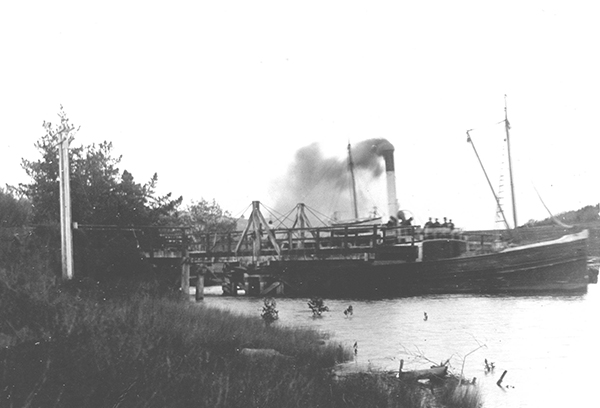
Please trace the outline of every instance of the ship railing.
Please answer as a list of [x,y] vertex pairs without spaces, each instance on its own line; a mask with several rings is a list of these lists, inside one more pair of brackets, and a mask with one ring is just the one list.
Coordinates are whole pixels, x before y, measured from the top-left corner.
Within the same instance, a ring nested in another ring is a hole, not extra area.
[[503,238],[500,231],[497,233],[468,232],[463,234],[463,238],[467,243],[467,253],[484,254],[498,252],[506,248],[507,243]]
[[461,230],[447,227],[425,227],[423,230],[423,240],[438,239],[462,239],[461,234]]

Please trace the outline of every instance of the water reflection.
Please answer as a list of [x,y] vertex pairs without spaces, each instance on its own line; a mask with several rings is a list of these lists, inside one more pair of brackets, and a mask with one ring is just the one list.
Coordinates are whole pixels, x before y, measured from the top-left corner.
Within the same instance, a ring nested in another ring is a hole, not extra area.
[[[467,378],[475,377],[485,393],[485,407],[558,407],[590,404],[594,397],[595,377],[592,370],[600,361],[595,348],[600,339],[597,329],[596,314],[600,301],[600,292],[596,285],[591,285],[587,294],[566,296],[538,295],[509,296],[503,295],[443,295],[375,300],[324,300],[329,309],[321,318],[313,318],[306,299],[277,299],[280,320],[275,324],[310,327],[329,333],[332,339],[342,343],[349,348],[356,342],[358,346],[357,361],[385,369],[398,369],[399,361],[403,359],[405,368],[422,368],[450,359],[451,370],[459,374],[464,364],[464,373]],[[241,297],[235,298],[207,295],[205,304],[259,317],[263,300]],[[504,370],[508,371],[502,384],[512,387],[504,390],[496,386],[496,382]],[[495,363],[495,371],[486,374],[484,367],[484,359]],[[354,313],[350,316],[343,314],[350,304]]]

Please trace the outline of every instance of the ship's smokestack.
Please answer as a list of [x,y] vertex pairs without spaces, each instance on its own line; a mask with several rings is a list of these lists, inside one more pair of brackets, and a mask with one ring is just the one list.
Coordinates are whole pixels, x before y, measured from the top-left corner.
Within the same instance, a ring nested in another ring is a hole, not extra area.
[[377,154],[383,156],[385,164],[387,191],[388,207],[389,216],[397,217],[399,206],[396,191],[396,183],[394,163],[394,148],[392,144],[386,140],[377,146]]

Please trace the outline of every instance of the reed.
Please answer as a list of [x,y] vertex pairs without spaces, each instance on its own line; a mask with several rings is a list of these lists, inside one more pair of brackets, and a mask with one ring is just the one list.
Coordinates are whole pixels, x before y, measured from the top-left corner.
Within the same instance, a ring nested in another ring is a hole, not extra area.
[[461,382],[458,377],[451,377],[445,381],[441,390],[438,394],[437,399],[445,408],[480,408],[483,404],[483,398],[479,388],[473,384]]

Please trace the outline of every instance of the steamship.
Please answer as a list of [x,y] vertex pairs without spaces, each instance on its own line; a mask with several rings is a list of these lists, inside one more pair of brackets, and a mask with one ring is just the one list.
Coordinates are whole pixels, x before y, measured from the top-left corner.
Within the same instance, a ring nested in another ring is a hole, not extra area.
[[[307,207],[303,204],[297,204],[293,227],[275,228],[262,215],[260,202],[256,201],[252,204],[252,212],[243,231],[225,234],[207,234],[197,237],[191,256],[216,272],[223,271],[223,294],[236,295],[241,289],[246,295],[263,296],[313,296],[350,298],[361,297],[390,297],[437,293],[500,293],[553,291],[586,292],[588,283],[587,252],[588,230],[583,230],[566,234],[562,237],[541,242],[528,242],[533,238],[525,236],[524,245],[514,245],[515,230],[471,233],[456,229],[382,224],[380,219],[366,219],[314,228],[306,215]],[[393,162],[389,158],[386,162],[388,177],[393,178]],[[393,179],[387,186],[394,186]]]
[[[392,222],[382,223],[381,218],[359,219],[314,228],[307,214],[307,205],[296,205],[293,226],[276,228],[264,218],[259,201],[255,201],[244,231],[225,234],[205,234],[196,238],[195,249],[189,254],[209,268],[223,270],[223,294],[235,295],[242,289],[246,295],[263,296],[315,296],[348,298],[391,297],[438,293],[504,293],[527,292],[585,292],[590,279],[587,264],[588,230],[566,230],[563,237],[546,237],[546,241],[536,242],[539,236],[528,236],[517,228],[493,232],[471,233],[455,229],[439,227],[431,228]],[[384,139],[378,139],[372,150],[384,160],[387,188],[388,214],[399,214],[394,169],[394,147]],[[467,131],[468,139],[477,155],[473,141]],[[507,144],[509,143],[508,120],[506,119]],[[353,164],[349,145],[350,170]]]

